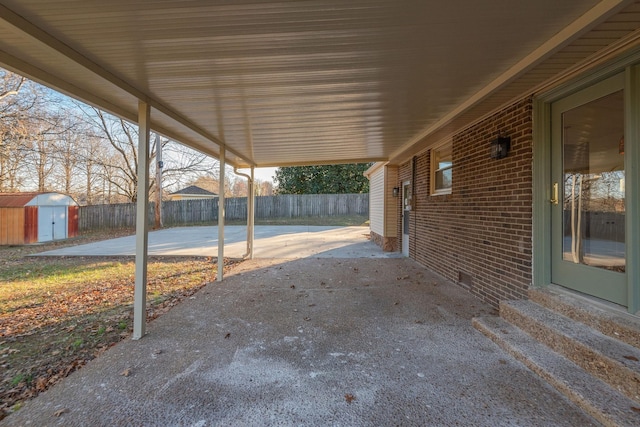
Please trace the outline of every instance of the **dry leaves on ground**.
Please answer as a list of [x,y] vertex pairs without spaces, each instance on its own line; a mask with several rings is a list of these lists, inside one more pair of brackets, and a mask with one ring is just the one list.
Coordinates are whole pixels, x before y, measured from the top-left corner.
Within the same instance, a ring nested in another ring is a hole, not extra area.
[[[131,331],[134,281],[134,261],[132,257],[112,258],[68,257],[62,258],[47,257],[37,258],[23,256],[36,252],[33,246],[18,248],[0,247],[0,346],[0,419],[27,399],[34,397],[102,353],[117,342],[129,336]],[[151,258],[148,265],[148,282],[147,319],[152,320],[193,295],[204,285],[215,280],[216,272],[215,265],[210,258],[189,257]],[[64,246],[57,243],[36,247],[42,251]],[[78,239],[76,243],[85,243],[91,239]]]

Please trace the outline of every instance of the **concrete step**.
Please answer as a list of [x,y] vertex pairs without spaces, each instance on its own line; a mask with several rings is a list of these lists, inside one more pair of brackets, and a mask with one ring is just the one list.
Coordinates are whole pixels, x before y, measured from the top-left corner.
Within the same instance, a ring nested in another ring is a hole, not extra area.
[[589,326],[603,333],[640,349],[640,318],[625,312],[619,307],[613,304],[596,300],[576,294],[570,293],[558,287],[550,286],[543,288],[533,288],[529,290],[529,299],[534,302]]
[[571,361],[592,375],[609,384],[615,389],[640,404],[640,349],[603,334],[584,324],[541,306],[531,301],[522,300],[518,301],[505,301],[500,304],[500,317],[527,333],[532,337]]
[[640,404],[611,388],[608,384],[594,377],[577,365],[563,357],[518,328],[499,317],[473,318],[473,325],[502,348],[558,390],[582,409],[605,426],[640,426]]

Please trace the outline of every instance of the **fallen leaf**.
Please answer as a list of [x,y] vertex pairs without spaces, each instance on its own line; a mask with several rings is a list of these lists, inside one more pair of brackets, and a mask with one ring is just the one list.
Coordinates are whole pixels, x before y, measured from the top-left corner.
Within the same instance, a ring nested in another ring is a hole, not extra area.
[[63,408],[54,412],[54,416],[56,417],[60,417],[63,414],[69,412],[69,409],[67,408]]
[[40,392],[40,391],[44,391],[46,389],[48,381],[46,377],[41,377],[37,378],[35,385],[36,390]]
[[640,408],[632,406],[630,407],[631,409],[632,410],[636,412],[639,412],[640,414]]
[[625,359],[633,361],[640,361],[639,359],[633,356],[623,356]]
[[224,338],[226,339],[230,338],[231,334],[229,333],[227,333]]
[[123,371],[122,371],[120,375],[127,377],[131,375],[131,369],[129,368],[127,368]]
[[347,403],[351,404],[357,398],[354,395],[350,394],[345,394],[345,396],[344,396]]
[[312,319],[308,317],[305,317],[304,319],[305,321],[309,321]]
[[291,285],[290,287],[291,289],[295,289],[295,285]]

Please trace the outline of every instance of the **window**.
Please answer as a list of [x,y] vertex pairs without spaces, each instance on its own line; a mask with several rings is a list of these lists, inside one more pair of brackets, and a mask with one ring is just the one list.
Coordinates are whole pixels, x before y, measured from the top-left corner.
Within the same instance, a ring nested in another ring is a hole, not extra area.
[[447,194],[451,194],[452,182],[452,143],[450,142],[431,150],[431,195]]

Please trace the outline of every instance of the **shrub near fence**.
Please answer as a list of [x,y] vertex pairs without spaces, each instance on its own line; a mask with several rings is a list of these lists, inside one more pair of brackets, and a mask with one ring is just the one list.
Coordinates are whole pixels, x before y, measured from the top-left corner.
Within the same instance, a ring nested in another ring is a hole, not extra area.
[[[258,196],[255,200],[255,219],[265,219],[340,216],[360,215],[368,217],[369,211],[369,194],[339,194]],[[84,231],[99,229],[130,228],[135,227],[136,215],[136,203],[122,204],[84,206],[79,208],[79,230]],[[205,223],[215,223],[218,219],[218,199],[209,200],[183,200],[163,202],[163,225],[168,226]],[[230,220],[247,220],[247,197],[225,199],[225,219]],[[149,224],[153,224],[154,218],[154,203],[150,203],[149,210]]]

